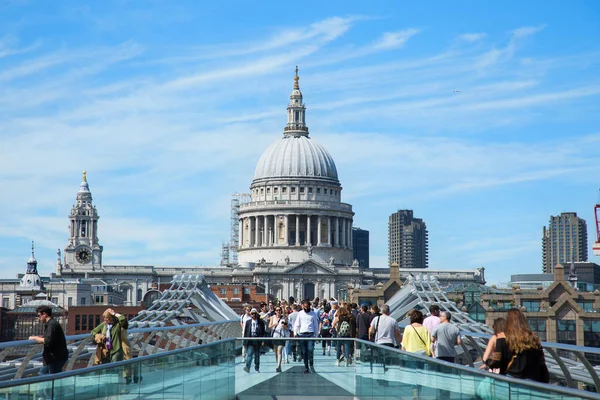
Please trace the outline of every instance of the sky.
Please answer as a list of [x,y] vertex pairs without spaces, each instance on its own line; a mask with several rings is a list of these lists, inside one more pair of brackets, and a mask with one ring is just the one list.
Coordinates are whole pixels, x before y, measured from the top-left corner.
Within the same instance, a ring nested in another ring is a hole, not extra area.
[[430,269],[463,269],[485,266],[488,283],[505,284],[513,273],[539,273],[542,269],[541,237],[551,215],[574,211],[588,222],[590,260],[600,264],[600,257],[592,257],[591,246],[596,239],[593,212],[600,186],[600,1],[412,2],[385,1],[368,4],[362,1],[247,2],[149,1],[58,2],[2,0],[0,6],[0,278],[10,278],[24,272],[33,239],[41,275],[53,273],[57,249],[67,246],[69,213],[85,169],[100,219],[98,232],[104,263],[170,266],[213,266],[219,264],[221,243],[229,238],[231,194],[248,192],[257,160],[269,144],[281,138],[296,64],[299,69],[311,138],[328,149],[335,161],[343,189],[341,200],[354,205],[354,225],[370,231],[370,266],[387,267],[387,217],[399,209],[412,209],[428,226]]

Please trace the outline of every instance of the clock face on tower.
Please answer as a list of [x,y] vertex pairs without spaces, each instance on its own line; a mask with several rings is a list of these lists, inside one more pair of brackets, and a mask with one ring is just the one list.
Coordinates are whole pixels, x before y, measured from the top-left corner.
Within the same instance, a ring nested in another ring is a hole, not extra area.
[[85,248],[81,248],[83,249],[78,249],[76,252],[76,258],[78,262],[82,264],[86,264],[90,262],[91,260],[92,255],[89,249]]

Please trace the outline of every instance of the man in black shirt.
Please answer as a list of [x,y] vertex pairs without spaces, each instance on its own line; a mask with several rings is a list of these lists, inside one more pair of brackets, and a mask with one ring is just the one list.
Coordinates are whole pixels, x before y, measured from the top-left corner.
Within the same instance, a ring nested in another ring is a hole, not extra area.
[[52,374],[62,372],[62,368],[68,359],[68,351],[64,331],[58,322],[52,318],[52,307],[42,305],[36,309],[38,318],[44,325],[44,336],[30,336],[29,340],[35,341],[40,344],[44,344],[43,354],[42,354],[44,365],[40,370],[39,375]]

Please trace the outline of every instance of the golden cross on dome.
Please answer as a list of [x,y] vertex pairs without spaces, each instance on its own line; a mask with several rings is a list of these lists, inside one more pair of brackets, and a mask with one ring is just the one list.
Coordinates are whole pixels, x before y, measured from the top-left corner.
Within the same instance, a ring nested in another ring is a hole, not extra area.
[[85,169],[83,172],[83,176],[82,180],[85,182],[87,182],[86,171]]

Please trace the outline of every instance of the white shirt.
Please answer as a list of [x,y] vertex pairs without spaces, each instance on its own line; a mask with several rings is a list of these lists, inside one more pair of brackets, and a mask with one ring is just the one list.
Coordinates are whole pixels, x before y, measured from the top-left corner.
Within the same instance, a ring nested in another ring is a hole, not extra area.
[[375,330],[376,328],[374,341],[378,344],[393,344],[395,340],[395,333],[397,329],[398,331],[397,321],[393,318],[387,315],[383,314],[372,319],[371,325]]
[[298,314],[295,320],[294,325],[294,332],[297,334],[303,334],[310,333],[316,337],[318,333],[319,322],[315,312],[311,310],[308,313],[303,310],[301,310]]

